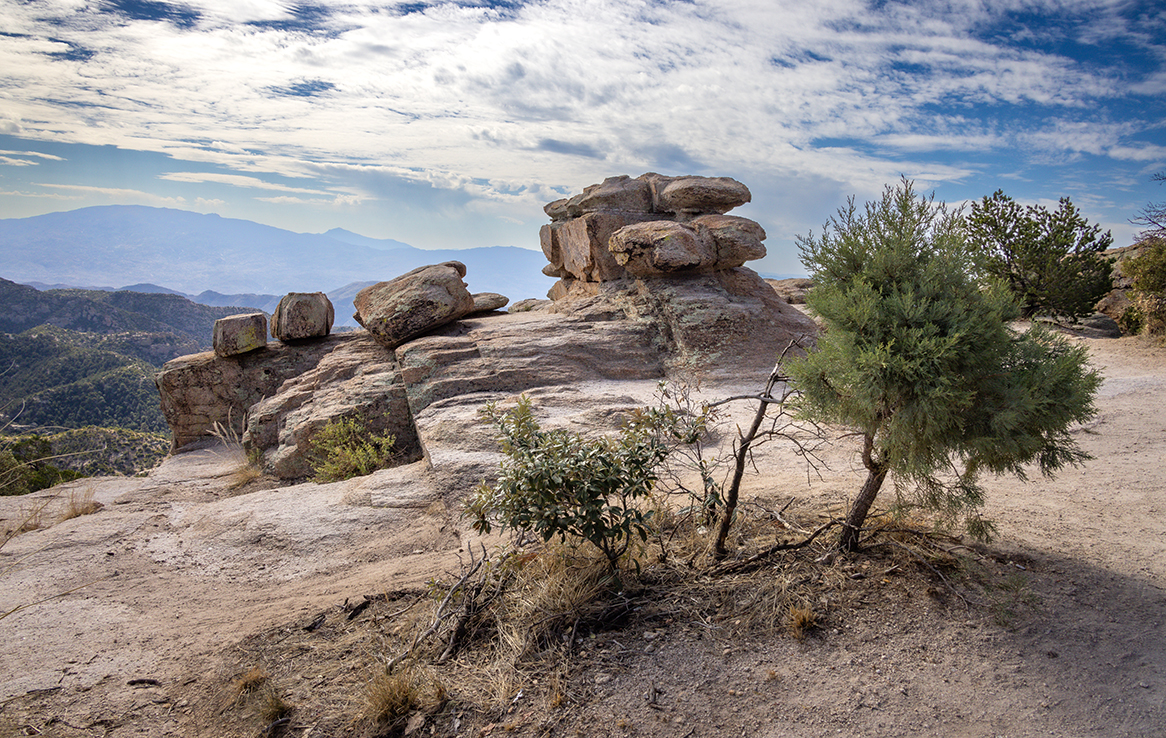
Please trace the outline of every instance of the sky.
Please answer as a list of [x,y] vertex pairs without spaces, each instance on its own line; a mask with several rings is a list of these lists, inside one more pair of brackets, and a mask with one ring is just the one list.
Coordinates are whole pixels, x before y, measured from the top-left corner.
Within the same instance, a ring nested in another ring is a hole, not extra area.
[[852,196],[863,203],[904,176],[948,204],[973,201],[1000,189],[1022,203],[1051,206],[1069,196],[1088,220],[1112,231],[1117,246],[1130,244],[1139,229],[1129,222],[1148,203],[1166,200],[1166,186],[1150,177],[1166,169],[1166,4],[1137,0],[961,0],[911,2],[838,0],[478,0],[288,3],[266,0],[0,0],[0,218],[17,218],[96,205],[135,204],[193,210],[317,234],[334,227],[426,248],[514,246],[537,249],[544,204],[618,174],[731,176],[751,188],[752,202],[734,211],[765,226],[769,256],[750,265],[768,274],[801,274],[795,237],[815,231]]

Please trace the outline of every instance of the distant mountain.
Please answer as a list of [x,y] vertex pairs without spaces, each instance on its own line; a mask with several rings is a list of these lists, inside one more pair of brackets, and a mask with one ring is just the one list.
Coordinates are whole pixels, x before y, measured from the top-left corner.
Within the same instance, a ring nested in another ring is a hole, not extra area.
[[[167,290],[196,296],[212,290],[222,295],[282,295],[292,291],[325,291],[360,281],[384,281],[423,265],[457,259],[467,265],[467,282],[472,292],[500,292],[513,300],[544,296],[554,281],[540,273],[546,262],[541,252],[511,247],[424,251],[387,239],[371,239],[337,228],[325,234],[301,234],[248,221],[170,209],[135,206],[104,206],[18,219],[0,219],[0,259],[4,278],[27,283],[94,285],[118,284]],[[337,303],[337,313],[346,315],[349,306]]]
[[360,235],[341,228],[333,228],[321,235],[323,235],[345,243],[385,250],[398,249],[410,249],[414,247],[405,243],[391,239],[376,239]]

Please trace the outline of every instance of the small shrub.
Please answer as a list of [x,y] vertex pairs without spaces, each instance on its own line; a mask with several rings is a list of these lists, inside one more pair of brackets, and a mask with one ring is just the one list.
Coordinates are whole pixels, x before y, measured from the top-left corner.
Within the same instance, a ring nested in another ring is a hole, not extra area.
[[1131,298],[1134,304],[1121,318],[1131,317],[1125,321],[1131,328],[1128,332],[1123,321],[1118,320],[1123,332],[1134,333],[1144,332],[1149,335],[1166,335],[1166,240],[1159,238],[1150,238],[1143,242],[1146,246],[1139,255],[1123,262],[1122,270],[1131,280]]
[[315,481],[321,483],[336,481],[369,474],[388,465],[392,458],[392,450],[396,442],[395,436],[387,433],[376,435],[370,433],[367,424],[356,418],[349,417],[330,421],[313,438],[310,459]]
[[1136,305],[1131,305],[1124,310],[1117,320],[1118,325],[1123,335],[1136,335],[1140,333],[1144,326],[1144,318],[1141,312]]
[[533,416],[529,400],[524,395],[513,410],[504,413],[491,402],[481,413],[498,427],[498,438],[507,457],[496,485],[480,484],[465,508],[477,532],[489,533],[493,521],[510,530],[535,533],[545,541],[557,536],[562,542],[571,537],[589,541],[602,551],[613,572],[635,538],[647,540],[647,514],[638,503],[649,496],[657,479],[657,467],[667,455],[667,448],[645,423],[627,422],[616,437],[587,438],[562,429],[543,431]]

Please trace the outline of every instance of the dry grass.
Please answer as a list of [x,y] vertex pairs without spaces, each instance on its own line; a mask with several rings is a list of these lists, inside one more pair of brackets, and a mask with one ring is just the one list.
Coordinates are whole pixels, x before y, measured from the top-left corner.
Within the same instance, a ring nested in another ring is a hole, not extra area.
[[240,432],[236,430],[228,417],[226,425],[216,421],[210,431],[210,435],[219,441],[226,449],[235,466],[227,478],[227,490],[233,492],[239,492],[256,482],[260,481],[264,476],[263,468],[264,458],[261,449],[245,450]]
[[365,687],[363,716],[368,720],[384,728],[391,730],[399,729],[418,711],[431,711],[440,707],[447,699],[445,688],[432,673],[413,666],[390,673],[383,670],[374,676]]
[[81,492],[71,489],[64,509],[61,514],[60,522],[95,513],[103,507],[101,503],[94,500],[94,489],[90,487]]
[[269,681],[269,674],[262,666],[256,665],[237,676],[231,681],[231,690],[234,702],[239,705],[252,695],[256,694]]
[[[731,650],[754,640],[826,638],[854,614],[894,594],[931,607],[976,608],[980,584],[957,582],[962,565],[949,549],[962,548],[927,531],[906,531],[893,522],[864,555],[830,555],[832,540],[773,555],[729,573],[716,568],[741,562],[781,541],[798,540],[839,511],[807,503],[784,507],[762,501],[742,508],[733,536],[738,552],[725,562],[713,562],[706,553],[711,534],[692,516],[661,517],[669,526],[636,551],[636,562],[626,562],[618,584],[609,576],[605,558],[590,545],[537,544],[504,555],[498,551],[446,604],[449,616],[431,631],[442,600],[457,575],[424,591],[386,592],[324,612],[323,624],[288,623],[238,645],[243,654],[228,673],[231,695],[253,692],[261,696],[274,680],[302,685],[291,693],[297,705],[286,730],[296,729],[296,715],[328,715],[309,724],[322,735],[437,734],[472,734],[492,724],[499,729],[529,721],[517,729],[545,729],[593,696],[597,672],[618,673],[632,653],[656,643]],[[469,613],[455,649],[448,649],[461,615]],[[239,736],[254,730],[254,722],[239,722]],[[991,613],[987,585],[983,586],[984,612]],[[247,700],[251,721],[259,696]],[[262,662],[271,672],[244,668]]]

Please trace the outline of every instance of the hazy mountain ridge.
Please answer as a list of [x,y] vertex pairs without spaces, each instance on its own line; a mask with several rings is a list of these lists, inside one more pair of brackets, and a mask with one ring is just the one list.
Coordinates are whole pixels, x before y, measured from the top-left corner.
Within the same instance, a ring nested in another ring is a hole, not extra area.
[[[211,291],[224,295],[280,296],[292,291],[333,291],[355,282],[386,281],[420,266],[456,259],[467,264],[466,280],[472,292],[500,292],[513,300],[544,296],[554,280],[540,273],[545,261],[540,251],[498,246],[461,250],[421,250],[390,239],[372,239],[337,228],[323,234],[301,234],[248,221],[178,210],[140,206],[101,206],[18,219],[0,219],[0,255],[7,279],[28,283],[95,285],[160,285],[166,290],[194,296]],[[337,304],[338,314],[345,315],[349,306]]]

